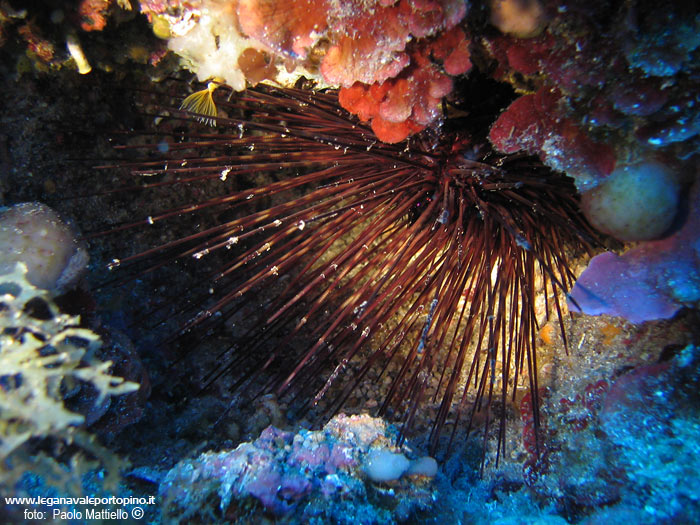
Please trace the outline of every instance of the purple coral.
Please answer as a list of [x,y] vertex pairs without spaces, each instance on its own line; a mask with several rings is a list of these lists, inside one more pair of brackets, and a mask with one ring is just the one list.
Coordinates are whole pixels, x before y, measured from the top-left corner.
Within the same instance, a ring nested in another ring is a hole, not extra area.
[[700,299],[700,185],[696,184],[691,193],[688,216],[682,229],[665,239],[643,243],[620,256],[607,252],[593,258],[588,267],[579,278],[571,292],[569,302],[569,309],[594,315],[605,314],[621,316],[635,323],[656,319],[672,317],[682,306],[696,304]]

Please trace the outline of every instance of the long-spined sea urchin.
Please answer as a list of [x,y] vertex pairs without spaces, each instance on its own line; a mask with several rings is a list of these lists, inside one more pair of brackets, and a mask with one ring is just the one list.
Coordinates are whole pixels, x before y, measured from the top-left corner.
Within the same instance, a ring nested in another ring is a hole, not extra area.
[[[135,175],[149,174],[137,184],[141,190],[264,175],[266,182],[254,188],[231,191],[156,213],[135,222],[113,226],[110,231],[130,229],[220,207],[241,212],[225,220],[115,262],[112,267],[138,264],[142,272],[181,258],[199,259],[218,251],[230,256],[214,277],[217,291],[181,329],[188,333],[232,318],[252,293],[274,283],[280,289],[260,310],[259,335],[227,349],[209,381],[230,372],[237,387],[256,378],[262,390],[316,404],[331,387],[335,388],[330,410],[337,411],[372,369],[384,375],[392,364],[390,383],[378,414],[398,407],[404,431],[410,427],[419,407],[429,401],[438,406],[429,441],[434,452],[448,417],[454,423],[450,443],[460,420],[467,420],[467,433],[477,409],[515,396],[519,378],[525,377],[533,397],[537,427],[536,289],[544,290],[546,312],[555,311],[564,334],[559,293],[570,286],[573,276],[566,258],[568,249],[587,249],[594,234],[580,213],[573,181],[540,165],[533,157],[495,154],[483,137],[475,137],[457,120],[445,122],[440,135],[427,131],[402,145],[386,145],[338,106],[336,94],[259,86],[226,99],[225,89],[217,90],[217,130],[197,125],[195,115],[171,109],[167,121],[181,123],[149,133],[149,143],[121,148],[136,151],[137,160],[120,162]],[[303,333],[313,339],[302,351],[268,344],[271,338]],[[505,438],[505,417],[500,417],[496,458],[501,454]],[[264,200],[265,204],[252,211],[250,206]],[[484,440],[490,427],[487,413]]]

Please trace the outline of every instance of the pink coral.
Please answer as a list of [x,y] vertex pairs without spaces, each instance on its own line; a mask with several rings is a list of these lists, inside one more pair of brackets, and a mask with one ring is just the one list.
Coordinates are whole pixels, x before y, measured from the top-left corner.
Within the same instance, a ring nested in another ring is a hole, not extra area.
[[305,443],[303,439],[295,439],[292,447],[292,451],[288,460],[290,464],[300,466],[305,466],[314,468],[326,463],[329,460],[330,452],[328,445],[324,443],[315,446],[308,443]]
[[355,457],[354,449],[350,444],[343,442],[339,442],[334,444],[327,462],[326,463],[326,472],[333,474],[338,470],[347,470],[357,465],[357,461]]
[[466,13],[466,3],[458,0],[402,0],[400,4],[401,11],[407,19],[410,33],[416,38],[422,38],[434,35],[441,30],[448,29],[457,25],[464,17]]
[[290,2],[283,0],[240,0],[237,7],[238,22],[245,34],[268,47],[272,51],[293,60],[303,60],[315,53],[317,45],[323,41],[326,48],[321,60],[320,71],[327,83],[348,88],[358,81],[367,84],[380,83],[397,76],[410,60],[405,48],[411,40],[429,37],[454,27],[466,14],[466,4],[460,0],[401,0],[397,2],[388,0],[346,0],[335,2],[327,0],[303,0],[299,2]]
[[348,88],[358,81],[366,84],[381,83],[398,75],[412,60],[406,50],[407,43],[414,39],[424,39],[455,27],[466,14],[465,2],[454,0],[402,0],[394,5],[378,6],[362,9],[357,1],[347,2],[342,5],[331,25],[331,30],[334,34],[331,45],[323,59],[321,66],[322,75],[327,82]]

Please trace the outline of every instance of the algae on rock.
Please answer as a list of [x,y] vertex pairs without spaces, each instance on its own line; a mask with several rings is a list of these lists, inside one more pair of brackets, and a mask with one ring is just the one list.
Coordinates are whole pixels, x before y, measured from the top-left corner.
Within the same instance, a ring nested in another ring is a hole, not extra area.
[[[112,395],[119,395],[135,391],[140,385],[109,374],[112,363],[99,361],[94,355],[101,345],[100,337],[90,330],[79,326],[79,317],[61,313],[48,292],[33,286],[26,279],[26,266],[18,262],[13,271],[0,276],[0,486],[11,487],[25,471],[38,471],[46,478],[56,477],[49,474],[67,470],[46,452],[33,450],[29,440],[33,438],[48,438],[67,446],[72,445],[96,458],[116,482],[119,461],[113,454],[98,444],[92,435],[81,427],[85,417],[67,409],[63,401],[65,390],[81,383],[90,383],[98,392],[97,404]],[[76,478],[77,471],[85,471],[96,466],[93,462],[82,461],[82,454],[75,454],[70,458],[68,471]]]

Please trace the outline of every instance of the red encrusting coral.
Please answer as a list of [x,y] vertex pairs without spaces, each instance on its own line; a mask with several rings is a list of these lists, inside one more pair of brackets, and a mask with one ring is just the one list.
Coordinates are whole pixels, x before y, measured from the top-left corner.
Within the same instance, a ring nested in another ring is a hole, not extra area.
[[[339,101],[342,107],[355,114],[363,121],[370,121],[374,132],[381,141],[389,143],[396,143],[423,129],[439,117],[441,100],[451,92],[453,87],[452,77],[469,71],[472,66],[468,49],[469,41],[461,28],[457,27],[433,40],[425,42],[410,54],[411,64],[397,77],[384,82],[368,85],[358,82],[351,86],[340,90]],[[442,61],[442,67],[437,66],[436,61]]]
[[238,5],[238,20],[243,31],[250,37],[268,46],[270,50],[289,57],[301,59],[306,58],[309,50],[326,31],[328,27],[327,22],[330,7],[330,3],[326,0],[303,0],[291,2],[275,2],[255,0],[239,0]]
[[319,42],[327,42],[318,67],[324,82],[341,88],[341,105],[370,123],[378,138],[385,142],[396,143],[421,130],[438,118],[440,100],[452,91],[452,77],[467,72],[471,67],[469,40],[463,30],[457,26],[466,14],[466,4],[458,0],[411,0],[366,2],[354,0],[333,3],[326,0],[306,0],[301,3],[263,2],[259,0],[242,0],[238,6],[238,19],[245,34],[260,42],[292,63],[306,60],[318,55],[316,48]]
[[106,25],[107,21],[107,13],[113,0],[82,0],[78,9],[78,13],[80,17],[80,26],[85,31],[102,31]]
[[429,0],[403,0],[395,4],[362,9],[353,2],[349,2],[340,9],[331,23],[332,43],[322,61],[321,72],[326,82],[348,88],[358,81],[366,84],[381,83],[398,75],[413,59],[406,50],[407,45],[412,39],[424,39],[452,29],[459,23],[466,13],[466,8],[463,2],[452,0],[433,1]]
[[571,118],[566,117],[561,109],[561,93],[557,90],[544,86],[535,93],[518,98],[501,114],[491,128],[489,138],[496,149],[505,153],[514,153],[520,150],[538,156],[550,167],[564,171],[571,175],[582,178],[602,178],[613,172],[617,157],[611,146],[593,141]]
[[43,62],[49,64],[54,60],[55,54],[55,46],[48,40],[43,38],[38,28],[30,22],[21,26],[18,30],[18,32],[22,39],[26,42],[28,50],[30,51]]
[[466,4],[459,0],[424,0],[376,1],[348,0],[340,2],[331,2],[327,0],[305,0],[301,2],[241,0],[237,8],[238,21],[245,34],[268,47],[272,51],[293,60],[305,60],[321,39],[328,42],[320,63],[321,74],[327,83],[348,88],[358,81],[366,84],[381,83],[398,75],[410,62],[406,47],[412,40],[434,36],[455,27],[466,14]]
[[455,26],[463,19],[466,14],[466,2],[458,0],[400,0],[399,5],[402,12],[408,21],[408,26],[411,34],[416,38],[422,38],[435,35],[439,31],[450,29]]
[[[388,94],[396,84],[390,81],[382,84],[375,84],[368,86],[359,82],[347,89],[341,89],[339,95],[339,104],[352,113],[356,114],[362,121],[367,122],[371,121],[372,129],[376,136],[385,143],[396,143],[423,129],[423,126],[414,123],[407,117],[403,120],[392,122],[384,119],[380,114],[380,108],[387,98]],[[395,107],[401,98],[400,94],[401,88],[407,86],[407,81],[399,82],[398,89],[394,90],[393,98]],[[387,113],[391,113],[391,102],[387,106]]]
[[335,20],[331,21],[331,44],[321,62],[321,74],[328,83],[348,88],[357,81],[369,84],[376,82],[381,83],[396,76],[409,62],[409,58],[405,51],[406,45],[410,38],[407,20],[402,16],[398,5],[389,7],[376,7],[373,17],[363,10],[347,9]]
[[496,78],[502,78],[507,76],[509,68],[525,75],[533,75],[539,72],[542,68],[540,61],[543,57],[547,56],[554,45],[554,39],[550,33],[546,32],[536,38],[522,39],[504,35],[495,36],[484,41],[486,47],[498,62],[497,68],[492,75]]
[[427,46],[431,57],[441,62],[443,70],[449,75],[454,76],[464,74],[470,71],[472,66],[471,58],[469,50],[469,40],[463,30],[459,27],[456,27],[451,30],[443,34]]

